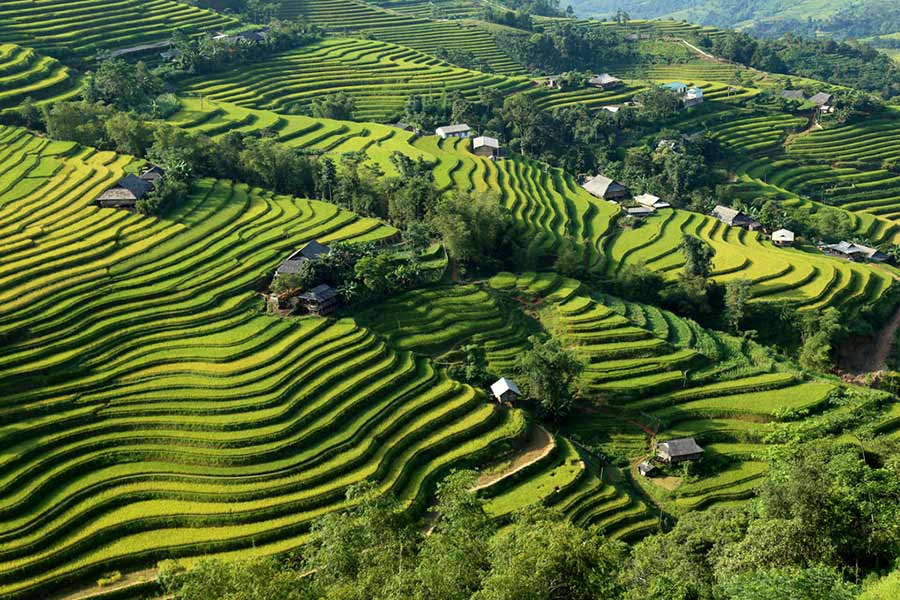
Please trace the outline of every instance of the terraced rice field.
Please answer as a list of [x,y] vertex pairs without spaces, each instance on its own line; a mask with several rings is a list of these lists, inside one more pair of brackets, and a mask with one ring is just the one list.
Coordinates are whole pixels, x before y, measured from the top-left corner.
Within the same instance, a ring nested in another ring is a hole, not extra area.
[[0,111],[21,105],[26,98],[30,98],[40,104],[70,99],[79,93],[80,87],[76,79],[67,68],[51,57],[41,55],[33,50],[13,44],[0,44]]
[[171,0],[4,0],[0,5],[0,39],[45,51],[67,49],[81,55],[88,55],[102,49],[127,48],[150,42],[169,39],[174,30],[182,30],[190,34],[213,31],[236,25],[236,20],[216,13]]
[[[636,230],[617,227],[618,206],[590,197],[568,173],[517,155],[495,162],[471,154],[468,140],[440,140],[434,136],[416,137],[391,127],[369,123],[345,123],[242,108],[227,104],[189,99],[172,123],[218,136],[228,131],[272,130],[277,138],[295,147],[336,153],[362,150],[389,172],[394,172],[388,157],[393,150],[434,162],[435,181],[441,187],[497,193],[506,207],[539,238],[547,253],[556,251],[562,243],[575,242],[588,268],[612,276],[627,264],[644,265],[674,278],[684,264],[678,246],[684,233],[698,236],[715,248],[714,280],[749,279],[752,283],[753,302],[786,302],[808,310],[832,305],[865,306],[875,302],[891,284],[892,276],[884,270],[828,257],[812,251],[776,248],[759,234],[727,226],[710,217],[680,210],[660,210]],[[724,143],[747,152],[774,147],[786,134],[787,130],[800,122],[789,116],[766,118],[745,110],[711,110],[684,120],[685,131],[709,130]]]
[[814,132],[794,138],[787,147],[787,155],[790,160],[779,164],[777,177],[785,189],[849,210],[872,214],[895,222],[900,216],[900,175],[884,168],[884,163],[900,160],[900,135],[897,124],[900,113],[895,109],[889,109],[885,115],[856,123]]
[[[412,291],[378,304],[360,314],[357,320],[381,334],[393,349],[413,351],[435,359],[439,363],[454,359],[454,352],[464,345],[476,344],[485,350],[490,372],[497,376],[508,375],[513,371],[517,356],[528,346],[527,336],[537,330],[537,325],[519,311],[505,294],[499,296],[489,288],[472,285],[443,285]],[[514,511],[537,501],[554,506],[578,523],[602,525],[612,537],[624,538],[636,537],[656,528],[657,523],[645,504],[624,486],[600,478],[600,470],[593,460],[564,437],[556,437],[553,449],[525,468],[502,478],[480,493],[489,499],[488,512],[500,520]],[[552,301],[560,301],[577,293],[581,285],[573,280],[559,281],[553,291],[545,290]],[[535,281],[536,288],[541,289],[540,283]]]
[[0,130],[4,157],[24,166],[0,193],[0,335],[5,347],[0,362],[0,473],[0,597],[24,598],[111,570],[144,567],[165,556],[281,552],[302,543],[310,519],[344,505],[343,488],[368,477],[412,508],[421,508],[427,489],[448,469],[485,452],[495,453],[527,431],[522,414],[490,406],[477,391],[448,379],[426,359],[392,348],[351,319],[277,319],[263,316],[253,291],[284,255],[305,240],[379,240],[395,231],[325,203],[278,196],[225,181],[200,180],[189,198],[161,219],[92,206],[92,199],[134,164],[129,157],[47,142],[12,128]]
[[635,462],[649,453],[647,432],[653,432],[659,440],[693,435],[713,454],[729,458],[725,470],[678,489],[672,510],[677,512],[748,497],[766,472],[766,465],[755,457],[763,452],[763,437],[777,425],[777,411],[790,410],[828,411],[830,394],[838,387],[832,381],[805,381],[789,366],[781,363],[765,349],[748,341],[703,329],[695,323],[659,309],[603,295],[589,296],[570,281],[551,273],[501,274],[491,279],[491,286],[499,290],[543,299],[538,305],[540,321],[584,361],[583,392],[587,397],[601,399],[605,409],[596,415],[580,415],[562,428],[564,432],[603,449],[605,453]]
[[483,88],[511,93],[534,85],[526,78],[487,74],[450,65],[419,51],[379,41],[339,38],[330,39],[256,63],[252,71],[240,67],[210,76],[196,77],[185,82],[185,88],[192,93],[242,106],[284,112],[304,111],[314,99],[330,93],[342,92],[351,95],[357,102],[356,118],[363,120],[385,120],[399,117],[410,94],[436,96],[450,92],[459,92],[473,100]]
[[491,66],[494,72],[507,74],[522,73],[524,69],[499,48],[488,31],[476,25],[447,20],[431,20],[381,8],[359,0],[286,0],[281,2],[282,16],[290,18],[301,18],[338,33],[362,32],[371,38],[413,48],[430,54],[440,48],[460,50],[470,52]]

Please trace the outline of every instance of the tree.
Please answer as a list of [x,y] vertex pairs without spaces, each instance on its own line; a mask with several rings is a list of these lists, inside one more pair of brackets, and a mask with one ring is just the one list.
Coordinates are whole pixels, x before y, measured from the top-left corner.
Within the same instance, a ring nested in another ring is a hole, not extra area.
[[232,563],[228,563],[215,559],[203,559],[188,571],[173,561],[161,562],[159,581],[166,593],[176,600],[314,600],[314,596],[307,591],[308,586],[300,574],[272,558],[262,558]]
[[725,320],[730,330],[734,333],[740,332],[740,325],[745,313],[746,306],[750,296],[750,290],[752,282],[746,279],[738,279],[729,281],[725,285]]
[[686,276],[707,279],[710,277],[712,270],[712,259],[715,253],[711,246],[695,236],[684,235],[681,243],[680,248],[685,258],[684,272]]
[[836,307],[829,307],[822,311],[807,315],[802,324],[802,344],[799,355],[799,363],[803,368],[816,372],[825,372],[831,369],[833,365],[832,352],[832,345],[835,339],[843,329],[842,323],[842,315]]
[[333,200],[334,191],[337,185],[337,172],[335,163],[330,157],[324,156],[319,161],[319,167],[317,172],[316,185],[319,197],[329,201]]
[[162,92],[163,86],[161,80],[150,72],[145,63],[139,62],[134,66],[121,59],[107,59],[100,63],[96,71],[87,73],[83,97],[87,102],[102,102],[123,110],[136,109],[147,104],[152,97]]
[[452,192],[441,197],[438,201],[428,223],[440,237],[447,251],[454,259],[478,269],[486,269],[501,263],[502,257],[507,256],[513,234],[513,221],[511,215],[500,204],[499,198],[495,194],[487,193],[470,193]]
[[109,117],[105,124],[106,136],[117,152],[137,156],[144,156],[148,147],[152,142],[152,131],[142,119],[136,118],[129,113],[117,112]]
[[731,600],[782,600],[786,598],[794,598],[806,600],[854,600],[857,596],[857,587],[845,581],[840,573],[836,568],[817,565],[805,568],[792,567],[761,569],[739,574],[728,579],[722,587],[725,596]]
[[497,534],[489,546],[490,570],[484,580],[482,589],[473,596],[473,600],[551,600],[555,599],[578,600],[594,600],[618,597],[622,590],[617,580],[627,554],[627,547],[620,542],[606,540],[595,528],[583,529],[543,509],[530,509],[516,516],[510,528]]
[[576,383],[584,367],[574,355],[564,349],[556,338],[542,340],[535,336],[529,336],[530,349],[521,354],[516,365],[517,377],[525,395],[539,404],[543,412],[551,418],[557,419],[569,414],[574,405],[577,391]]
[[488,573],[490,568],[488,553],[489,543],[495,530],[491,519],[484,510],[484,502],[471,489],[475,482],[475,473],[468,471],[452,472],[438,487],[436,511],[437,519],[434,532],[426,538],[422,546],[415,575],[416,597],[425,600],[467,600],[480,588],[482,580]]
[[351,96],[342,91],[337,93],[321,95],[316,97],[311,104],[311,113],[314,117],[342,120],[352,120],[354,112],[356,108],[356,100]]

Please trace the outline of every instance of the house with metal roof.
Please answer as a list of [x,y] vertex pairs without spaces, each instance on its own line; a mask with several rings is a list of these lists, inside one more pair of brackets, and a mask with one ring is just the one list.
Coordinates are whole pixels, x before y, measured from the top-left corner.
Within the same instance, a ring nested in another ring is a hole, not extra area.
[[622,184],[610,178],[601,175],[597,175],[583,184],[582,187],[591,194],[598,198],[616,202],[629,198],[631,194],[628,188]]
[[503,376],[490,386],[491,392],[495,399],[499,402],[513,404],[522,395],[520,390],[516,383],[504,377]]
[[330,249],[327,245],[322,244],[315,240],[312,240],[301,247],[284,260],[275,272],[275,277],[283,275],[298,273],[305,262],[316,261],[329,253]]
[[466,124],[455,124],[438,127],[434,133],[442,139],[455,138],[468,138],[471,134],[471,128]]
[[806,100],[804,92],[801,90],[785,90],[781,92],[781,97],[785,99],[798,101],[803,102]]
[[683,102],[684,106],[689,108],[703,103],[704,99],[703,92],[701,88],[695,86],[690,88],[684,93]]
[[613,76],[608,73],[604,73],[591,77],[588,81],[588,85],[594,87],[606,90],[614,88],[622,84],[622,80]]
[[761,224],[755,219],[739,210],[721,205],[717,205],[713,210],[711,215],[729,226],[740,227],[751,231],[755,231],[761,228]]
[[498,140],[495,138],[484,136],[474,137],[472,144],[473,153],[480,156],[496,158],[500,156],[501,148]]
[[776,246],[783,247],[789,247],[795,242],[795,233],[787,229],[779,229],[772,233],[772,241]]
[[876,262],[886,262],[891,260],[890,256],[874,248],[846,241],[842,241],[835,244],[827,244],[820,246],[820,249],[827,254],[840,257],[859,262],[865,261]]
[[326,284],[321,284],[298,296],[300,303],[308,312],[320,316],[327,316],[333,314],[339,306],[339,297],[336,291],[330,286]]
[[703,448],[699,446],[693,437],[688,437],[671,440],[657,444],[656,452],[659,459],[666,463],[671,464],[702,458],[705,452]]
[[809,99],[814,105],[821,107],[826,106],[831,104],[833,100],[833,95],[829,93],[825,92],[819,92],[813,96]]
[[685,93],[687,90],[687,85],[679,81],[675,81],[662,85],[663,88],[673,92],[680,95]]
[[150,181],[133,174],[128,174],[119,180],[116,184],[105,191],[96,199],[99,206],[107,208],[134,208],[138,200],[145,199],[154,188],[154,183]]
[[671,204],[652,194],[644,193],[634,198],[635,202],[641,205],[655,209],[671,208]]

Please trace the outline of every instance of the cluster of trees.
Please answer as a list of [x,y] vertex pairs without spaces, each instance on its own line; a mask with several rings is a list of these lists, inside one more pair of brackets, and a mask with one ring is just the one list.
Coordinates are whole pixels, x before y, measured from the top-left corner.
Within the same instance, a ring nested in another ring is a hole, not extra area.
[[565,14],[571,16],[571,10],[567,7],[564,13],[560,8],[560,0],[502,0],[502,4],[511,8],[516,11],[533,15],[556,17],[562,16]]
[[632,548],[604,537],[597,528],[580,529],[545,508],[531,508],[516,515],[504,530],[486,515],[482,501],[470,491],[475,474],[454,472],[438,486],[434,528],[428,535],[397,503],[370,484],[354,486],[347,493],[352,508],[343,513],[326,515],[313,524],[310,541],[298,555],[281,562],[272,559],[232,564],[208,559],[187,572],[172,562],[162,564],[161,583],[176,600],[206,600],[210,598],[264,598],[268,600],[341,599],[548,600],[555,598],[594,600],[764,600],[786,598],[810,600],[883,600],[900,594],[900,580],[895,573],[878,582],[877,575],[900,557],[900,459],[867,464],[877,457],[861,455],[857,446],[826,441],[786,446],[772,455],[772,475],[763,485],[757,499],[741,505],[688,513],[667,533],[650,536]]
[[527,12],[522,12],[515,10],[509,10],[496,7],[488,4],[483,11],[483,19],[488,22],[491,22],[527,31],[532,31],[534,26],[531,14]]
[[417,251],[401,253],[381,248],[373,243],[350,244],[337,242],[330,245],[330,252],[316,261],[305,261],[297,273],[281,275],[273,280],[272,291],[279,294],[293,290],[306,290],[323,283],[332,286],[347,304],[383,298],[393,293],[420,286],[434,277],[436,273],[425,268],[421,262]]
[[322,31],[316,26],[298,22],[274,20],[268,22],[264,39],[257,41],[251,41],[240,39],[214,39],[210,35],[199,37],[190,36],[180,30],[175,30],[172,37],[173,47],[173,57],[170,64],[177,72],[198,73],[206,73],[232,65],[251,62],[277,52],[310,44],[323,36]]
[[900,67],[887,56],[868,45],[823,39],[806,38],[789,34],[775,40],[758,39],[744,32],[730,32],[714,38],[703,36],[699,42],[717,56],[769,72],[791,74],[876,93],[886,100],[900,96]]
[[282,3],[278,1],[264,0],[186,0],[191,4],[229,14],[235,14],[252,23],[267,23],[279,15],[282,8]]
[[634,49],[626,43],[622,34],[609,28],[593,27],[572,22],[562,22],[558,24],[545,26],[543,30],[529,35],[500,31],[494,32],[500,46],[513,58],[531,70],[554,73],[575,69],[589,71],[595,70],[605,65],[618,63],[633,57]]
[[434,55],[441,59],[458,66],[487,73],[493,72],[491,65],[482,57],[469,50],[458,48],[439,47],[434,51]]

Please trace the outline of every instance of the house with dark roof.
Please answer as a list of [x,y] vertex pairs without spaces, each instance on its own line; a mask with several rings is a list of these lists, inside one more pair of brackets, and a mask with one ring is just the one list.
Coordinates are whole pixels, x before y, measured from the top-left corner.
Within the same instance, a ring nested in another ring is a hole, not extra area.
[[809,99],[812,103],[819,107],[823,107],[831,104],[833,100],[833,95],[829,93],[823,92],[819,92],[813,96]]
[[146,181],[152,182],[155,186],[156,182],[165,177],[165,171],[161,166],[151,164],[141,171],[139,177]]
[[656,450],[658,458],[664,462],[670,464],[675,464],[686,461],[700,459],[704,454],[704,449],[698,445],[692,436],[687,438],[681,438],[659,443]]
[[597,175],[583,184],[582,187],[597,198],[615,202],[627,199],[631,196],[631,192],[627,187],[620,183],[602,175]]
[[806,100],[804,92],[801,90],[785,90],[781,92],[781,97],[785,99],[798,101],[803,102]]
[[404,122],[398,122],[391,125],[395,128],[408,132],[414,132],[416,128],[412,125]]
[[735,227],[740,227],[752,231],[756,231],[760,229],[761,225],[756,219],[736,209],[721,205],[717,205],[713,210],[711,215],[727,225]]
[[303,264],[310,261],[316,261],[330,252],[330,248],[326,245],[322,244],[315,240],[312,240],[301,247],[284,260],[275,272],[275,277],[283,275],[298,273]]
[[138,201],[147,197],[154,187],[154,183],[150,181],[133,174],[129,174],[122,178],[113,186],[104,191],[96,200],[98,205],[105,208],[124,208],[133,209]]
[[605,90],[615,88],[622,84],[622,80],[613,76],[608,73],[604,73],[591,77],[588,81],[588,85]]
[[337,309],[339,305],[339,297],[336,291],[330,286],[326,284],[321,284],[298,296],[298,300],[308,313],[320,316],[328,316],[334,313]]
[[647,461],[643,461],[637,465],[637,470],[640,475],[644,477],[648,477],[657,469],[654,465]]

